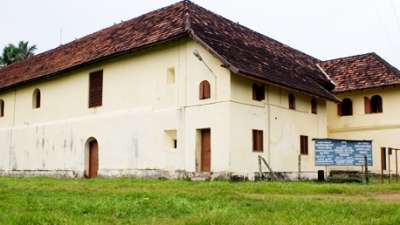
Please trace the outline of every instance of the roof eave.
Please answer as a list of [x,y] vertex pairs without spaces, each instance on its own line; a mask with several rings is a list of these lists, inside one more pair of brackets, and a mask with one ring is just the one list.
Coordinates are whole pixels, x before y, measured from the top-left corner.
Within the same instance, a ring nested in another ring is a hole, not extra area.
[[149,44],[140,46],[113,54],[102,57],[89,61],[64,69],[52,73],[40,75],[36,78],[31,78],[33,79],[26,80],[7,86],[0,88],[0,92],[2,92],[15,88],[19,86],[38,81],[47,79],[52,78],[63,73],[71,72],[72,71],[101,62],[125,55],[134,53],[148,48],[157,46],[163,44],[189,36],[187,31],[181,33],[163,40]]

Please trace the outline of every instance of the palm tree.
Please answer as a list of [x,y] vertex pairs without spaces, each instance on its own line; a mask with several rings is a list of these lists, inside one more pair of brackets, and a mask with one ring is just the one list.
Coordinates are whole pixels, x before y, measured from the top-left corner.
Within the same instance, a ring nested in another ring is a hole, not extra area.
[[0,67],[1,65],[5,66],[25,59],[30,57],[34,55],[34,51],[36,50],[36,45],[29,46],[29,45],[28,41],[20,41],[16,47],[14,44],[10,44],[3,49],[2,57],[1,55],[0,58]]

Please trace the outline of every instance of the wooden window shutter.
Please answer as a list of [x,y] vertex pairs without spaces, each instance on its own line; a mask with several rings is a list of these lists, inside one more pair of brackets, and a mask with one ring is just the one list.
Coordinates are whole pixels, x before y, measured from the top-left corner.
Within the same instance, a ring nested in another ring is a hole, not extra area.
[[364,102],[365,112],[366,114],[370,114],[372,112],[371,107],[371,101],[368,97],[364,97]]
[[261,130],[253,130],[252,135],[253,133],[253,151],[256,152],[263,152],[263,131]]
[[381,149],[381,168],[382,170],[386,170],[386,149],[387,148],[383,147]]
[[300,153],[303,155],[308,155],[308,136],[301,135],[300,138]]
[[205,80],[201,82],[199,86],[199,99],[201,100],[205,99],[209,99],[211,96],[211,90],[210,83],[206,80]]
[[2,100],[0,100],[0,117],[4,117],[4,110],[5,106],[4,105],[4,101]]
[[103,84],[103,71],[99,71],[91,73],[90,72],[89,81],[89,106],[90,108],[95,107],[102,106],[102,102]]
[[252,98],[253,100],[257,100],[257,84],[253,84],[252,93]]

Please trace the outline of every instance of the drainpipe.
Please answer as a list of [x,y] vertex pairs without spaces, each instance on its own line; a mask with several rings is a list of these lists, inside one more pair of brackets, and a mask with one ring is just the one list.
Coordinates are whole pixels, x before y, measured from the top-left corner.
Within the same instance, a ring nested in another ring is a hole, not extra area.
[[268,140],[268,162],[270,166],[271,164],[271,112],[270,95],[270,87],[268,84],[267,89],[267,103],[266,101],[267,107],[267,120]]

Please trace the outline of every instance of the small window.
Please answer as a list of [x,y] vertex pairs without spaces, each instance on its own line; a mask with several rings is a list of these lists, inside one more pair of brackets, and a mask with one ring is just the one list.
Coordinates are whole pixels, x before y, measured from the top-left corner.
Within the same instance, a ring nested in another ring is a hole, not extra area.
[[342,103],[339,103],[338,106],[338,115],[341,116],[349,116],[353,115],[353,107],[352,100],[347,98],[346,98],[342,100]]
[[171,84],[169,85],[175,84],[175,68],[171,67],[172,68],[168,68],[167,73],[167,84]]
[[370,105],[371,109],[370,110],[371,113],[382,113],[383,111],[382,103],[382,99],[381,96],[377,95],[376,95],[372,97],[371,96]]
[[288,98],[289,104],[289,109],[294,110],[296,109],[296,100],[294,95],[293,94],[289,94]]
[[41,107],[41,93],[39,89],[35,89],[33,93],[32,106],[35,110],[36,109]]
[[313,114],[317,114],[318,112],[318,101],[314,98],[312,98],[311,101],[311,111]]
[[253,100],[260,101],[264,100],[265,98],[265,86],[263,85],[253,84]]
[[300,151],[301,155],[308,155],[308,136],[301,135],[300,138]]
[[102,106],[102,102],[103,82],[103,71],[97,71],[89,74],[89,108],[95,107]]
[[261,130],[253,130],[252,132],[253,148],[253,152],[263,152],[263,131]]
[[199,86],[199,99],[201,100],[205,99],[209,99],[211,96],[211,92],[210,83],[206,80],[205,80],[201,82]]
[[165,140],[168,148],[171,149],[177,149],[178,144],[177,137],[177,130],[166,130],[164,131],[165,133]]
[[5,105],[4,100],[0,100],[0,117],[4,117],[4,111]]

